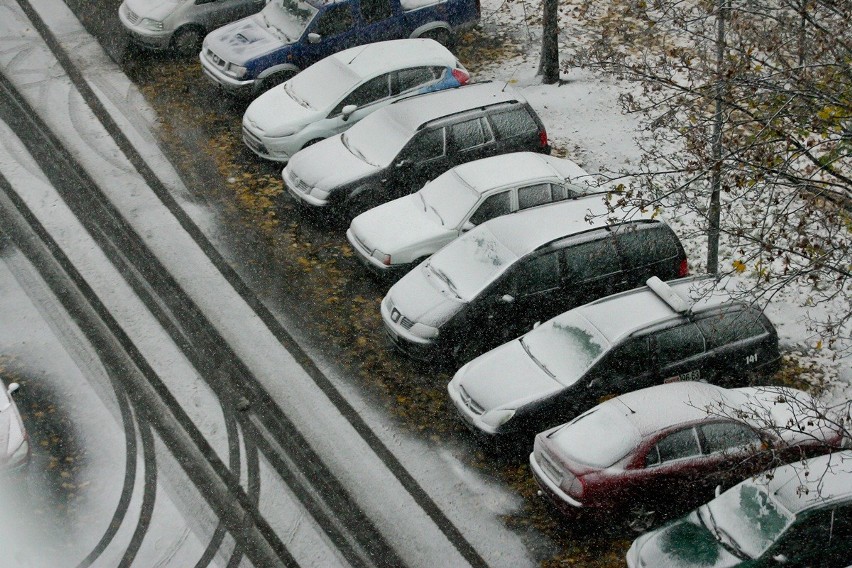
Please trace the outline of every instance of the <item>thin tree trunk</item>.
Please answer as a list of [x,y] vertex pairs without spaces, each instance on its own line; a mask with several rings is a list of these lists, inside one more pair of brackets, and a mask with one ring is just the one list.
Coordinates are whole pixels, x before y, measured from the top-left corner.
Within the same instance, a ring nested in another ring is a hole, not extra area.
[[708,217],[708,236],[707,269],[708,273],[717,274],[719,270],[718,261],[720,225],[720,201],[722,166],[722,139],[724,80],[725,24],[726,0],[718,0],[717,29],[717,82],[715,91],[715,108],[712,141],[712,152],[713,166],[711,178],[711,193]]
[[538,74],[542,76],[542,82],[545,84],[552,84],[558,82],[559,78],[558,30],[558,0],[543,0],[543,25],[542,48]]

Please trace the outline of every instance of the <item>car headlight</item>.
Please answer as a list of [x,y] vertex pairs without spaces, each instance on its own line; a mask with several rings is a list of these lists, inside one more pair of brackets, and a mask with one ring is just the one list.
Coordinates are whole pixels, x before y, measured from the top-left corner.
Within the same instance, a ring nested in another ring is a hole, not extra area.
[[292,126],[285,127],[280,130],[277,130],[273,133],[267,135],[267,137],[272,139],[277,138],[282,138],[294,135],[304,129],[305,125],[290,125]]
[[148,18],[143,18],[139,24],[140,27],[151,31],[162,31],[164,26],[163,27],[163,22],[155,20]]
[[15,452],[11,455],[10,462],[17,463],[24,460],[28,454],[29,448],[29,444],[27,439],[25,439]]
[[481,417],[482,422],[493,428],[497,429],[512,419],[515,414],[516,410],[512,409],[496,409],[484,413]]
[[439,333],[438,329],[428,325],[421,323],[417,322],[412,325],[410,329],[411,333],[421,338],[426,339],[434,339],[438,337]]
[[226,74],[234,78],[239,79],[245,76],[247,72],[247,68],[245,67],[233,64],[229,64],[226,69],[223,70]]
[[383,252],[378,249],[372,251],[372,256],[387,266],[390,266],[392,262],[392,256]]

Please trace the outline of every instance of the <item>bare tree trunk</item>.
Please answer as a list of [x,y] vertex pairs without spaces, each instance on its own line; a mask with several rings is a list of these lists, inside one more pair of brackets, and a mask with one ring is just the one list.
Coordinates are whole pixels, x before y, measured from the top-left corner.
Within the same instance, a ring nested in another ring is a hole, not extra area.
[[719,237],[720,229],[720,200],[722,165],[722,136],[723,114],[724,76],[725,29],[725,22],[726,0],[718,0],[717,29],[717,80],[715,98],[715,109],[712,140],[712,153],[713,165],[711,179],[711,194],[708,215],[708,234],[707,273],[717,274],[719,269],[718,262]]
[[543,0],[543,27],[542,46],[540,62],[538,74],[542,76],[542,82],[545,84],[552,84],[558,82],[559,78],[558,28],[558,0]]

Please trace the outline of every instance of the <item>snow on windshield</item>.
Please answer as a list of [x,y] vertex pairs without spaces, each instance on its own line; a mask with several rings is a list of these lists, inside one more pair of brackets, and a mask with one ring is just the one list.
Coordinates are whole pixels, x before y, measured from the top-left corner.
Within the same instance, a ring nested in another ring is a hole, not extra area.
[[485,227],[480,228],[467,233],[449,244],[431,257],[430,264],[433,270],[440,273],[450,280],[450,285],[462,300],[470,301],[514,263],[519,258],[495,238],[493,234]]
[[711,522],[716,525],[709,527],[725,540],[732,539],[736,547],[755,559],[768,549],[793,521],[793,516],[773,498],[764,487],[752,484],[744,484],[724,493],[706,506],[712,517]]
[[369,115],[343,134],[343,143],[355,155],[366,162],[376,167],[387,167],[406,144],[412,134],[389,115],[380,111]]
[[336,103],[358,83],[359,77],[348,67],[332,56],[322,60],[294,76],[287,84],[294,94],[297,101],[305,101],[312,109],[319,110],[325,109]]
[[578,380],[598,357],[602,355],[610,345],[604,336],[579,313],[570,311],[545,323],[523,336],[522,341],[525,348],[533,359],[563,385],[570,386]]
[[593,409],[577,418],[554,435],[554,439],[565,454],[574,460],[593,467],[606,468],[617,462],[638,446],[641,440],[634,426],[619,412],[611,406],[604,405]]
[[266,5],[260,13],[263,20],[282,40],[291,43],[298,40],[318,10],[306,2],[299,0],[274,0]]
[[428,208],[438,216],[440,221],[444,227],[451,228],[457,227],[467,213],[475,204],[479,197],[478,193],[464,183],[454,170],[450,170],[424,186],[420,191],[422,197]]

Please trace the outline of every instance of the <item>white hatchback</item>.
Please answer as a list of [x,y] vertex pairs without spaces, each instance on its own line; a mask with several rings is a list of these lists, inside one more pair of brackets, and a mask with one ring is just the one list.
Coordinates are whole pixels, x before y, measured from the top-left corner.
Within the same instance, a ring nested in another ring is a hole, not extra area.
[[378,206],[363,213],[353,220],[347,232],[347,238],[362,262],[377,274],[406,271],[463,233],[489,219],[533,207],[601,191],[593,177],[572,161],[532,152],[518,152],[490,157],[457,166],[428,183],[419,191]]
[[403,39],[369,44],[348,49],[326,57],[280,85],[265,92],[250,104],[243,117],[243,140],[252,151],[263,158],[286,163],[294,153],[309,145],[344,131],[372,112],[403,97],[461,86],[469,81],[470,75],[451,52],[432,39]]

